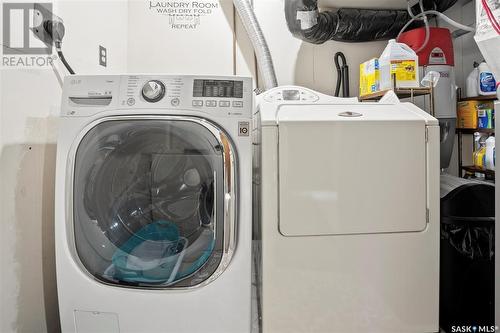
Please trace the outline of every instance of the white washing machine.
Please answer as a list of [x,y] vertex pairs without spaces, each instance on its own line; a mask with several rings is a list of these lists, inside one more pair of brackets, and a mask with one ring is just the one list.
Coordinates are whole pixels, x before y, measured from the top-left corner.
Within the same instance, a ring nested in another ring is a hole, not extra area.
[[259,96],[254,122],[256,154],[256,186],[261,199],[257,209],[260,219],[262,279],[262,320],[264,333],[288,333],[299,332],[336,333],[369,332],[374,333],[437,332],[439,320],[439,147],[440,131],[438,121],[414,105],[407,103],[360,103],[355,99],[333,98],[301,87],[279,87]]
[[58,143],[55,220],[58,294],[62,331],[84,333],[107,332],[196,332],[249,332],[251,325],[251,204],[252,156],[250,132],[253,97],[251,78],[236,77],[137,75],[117,76],[70,76],[65,81],[62,102],[62,113]]

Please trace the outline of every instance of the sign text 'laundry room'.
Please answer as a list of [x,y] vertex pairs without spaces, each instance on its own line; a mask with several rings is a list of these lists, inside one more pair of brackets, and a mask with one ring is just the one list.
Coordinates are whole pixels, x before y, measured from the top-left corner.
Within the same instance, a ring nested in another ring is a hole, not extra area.
[[172,29],[197,29],[201,23],[201,17],[213,14],[215,10],[219,9],[220,5],[218,1],[149,1],[149,10],[150,10],[158,14],[164,15],[169,17],[169,24]]

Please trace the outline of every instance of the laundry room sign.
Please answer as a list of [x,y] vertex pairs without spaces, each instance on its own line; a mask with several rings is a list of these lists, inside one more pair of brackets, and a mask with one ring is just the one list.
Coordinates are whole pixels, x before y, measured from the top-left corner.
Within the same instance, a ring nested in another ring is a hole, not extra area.
[[215,12],[220,9],[220,5],[219,1],[186,1],[179,0],[175,1],[148,1],[149,10],[154,14],[167,16],[169,20],[169,25],[172,29],[183,30],[191,30],[198,29],[202,22],[203,17],[211,15]]

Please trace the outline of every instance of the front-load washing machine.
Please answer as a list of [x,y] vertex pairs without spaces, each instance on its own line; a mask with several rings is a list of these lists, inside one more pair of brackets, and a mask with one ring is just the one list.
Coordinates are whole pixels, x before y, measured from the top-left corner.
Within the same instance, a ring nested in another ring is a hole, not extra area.
[[262,263],[262,320],[264,333],[293,333],[297,332],[340,333],[369,332],[374,333],[437,332],[439,327],[439,176],[440,168],[439,149],[440,131],[438,121],[412,104],[396,102],[360,103],[355,99],[334,98],[301,87],[280,87],[259,95],[255,117],[256,177],[254,182],[260,197],[260,205],[255,205],[261,221],[257,229],[262,239],[260,258]]
[[65,80],[62,101],[62,110],[57,158],[55,231],[58,293],[62,331],[83,333],[98,332],[209,332],[226,333],[249,332],[251,325],[251,205],[252,155],[250,133],[253,97],[251,78],[199,76],[124,75],[120,76],[70,76]]

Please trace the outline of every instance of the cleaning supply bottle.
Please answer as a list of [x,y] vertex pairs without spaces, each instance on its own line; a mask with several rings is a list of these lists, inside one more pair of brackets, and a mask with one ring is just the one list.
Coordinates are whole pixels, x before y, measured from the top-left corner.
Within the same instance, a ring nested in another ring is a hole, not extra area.
[[495,170],[495,138],[494,136],[490,136],[486,141],[486,149],[485,164],[485,168],[489,170]]
[[466,97],[475,97],[479,95],[478,89],[479,73],[479,64],[475,61],[473,65],[474,66],[473,70],[470,73],[467,78],[466,83]]
[[[474,139],[474,143],[473,148],[474,146],[473,153],[473,163],[475,166],[476,162],[477,152],[479,151],[481,147],[481,143],[486,141],[487,138],[481,133],[479,132],[475,132],[473,135]],[[480,173],[476,173],[474,174],[476,178],[481,178],[482,175],[484,175]]]
[[479,132],[475,132],[473,135],[474,139],[474,152],[476,152],[480,147],[480,143],[482,136],[483,135]]
[[485,166],[486,145],[486,143],[485,142],[481,142],[480,144],[480,148],[474,153],[474,166],[478,168],[483,169]]
[[379,63],[381,75],[381,89],[385,90],[393,88],[393,74],[396,78],[396,87],[400,88],[419,87],[418,56],[409,46],[403,43],[398,43],[395,39],[391,39],[379,59]]
[[479,72],[478,81],[478,91],[479,95],[483,95],[487,96],[492,95],[496,95],[496,82],[495,78],[493,74],[489,68],[486,62],[482,62],[478,68]]

